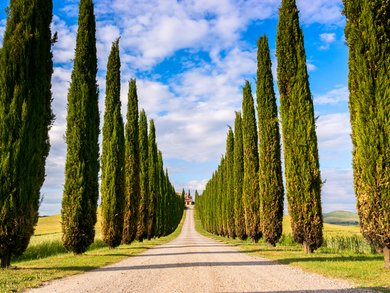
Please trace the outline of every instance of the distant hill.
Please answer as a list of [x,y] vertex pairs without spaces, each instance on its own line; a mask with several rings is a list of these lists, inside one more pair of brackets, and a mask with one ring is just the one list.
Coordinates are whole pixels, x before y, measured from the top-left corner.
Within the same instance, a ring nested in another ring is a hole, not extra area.
[[325,213],[323,215],[323,219],[325,223],[333,224],[338,225],[358,225],[359,223],[358,215],[356,213],[345,211],[333,211],[335,212]]

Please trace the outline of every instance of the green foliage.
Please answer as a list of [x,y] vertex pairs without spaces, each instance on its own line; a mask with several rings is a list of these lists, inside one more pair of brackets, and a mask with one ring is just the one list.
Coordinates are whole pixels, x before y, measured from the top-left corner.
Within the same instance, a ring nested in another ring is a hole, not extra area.
[[135,239],[137,231],[139,206],[140,200],[140,181],[139,142],[139,128],[138,124],[139,120],[138,115],[138,100],[136,84],[136,80],[132,79],[129,83],[127,116],[127,121],[125,129],[125,193],[124,216],[124,222],[122,240],[125,244],[130,244]]
[[243,177],[244,173],[243,150],[242,122],[241,112],[236,112],[234,128],[234,171],[234,208],[235,230],[236,236],[243,240],[247,238],[245,227],[245,216],[243,197]]
[[66,133],[67,153],[65,169],[65,181],[61,212],[62,216],[63,242],[66,249],[77,254],[85,252],[89,245],[93,243],[95,233],[96,213],[98,196],[99,146],[98,142],[99,130],[98,91],[96,82],[97,64],[94,9],[92,0],[81,0],[79,7],[79,17],[74,64],[68,98],[67,128]]
[[258,44],[258,53],[257,57],[258,61],[257,78],[257,105],[259,136],[259,179],[260,201],[260,218],[261,228],[264,240],[274,246],[282,234],[283,206],[284,195],[282,174],[280,144],[279,124],[275,94],[273,89],[272,66],[267,36],[259,37]]
[[152,119],[149,124],[148,151],[148,178],[149,184],[148,189],[149,193],[148,202],[147,231],[147,235],[148,241],[155,236],[156,216],[157,203],[158,189],[157,164],[158,166],[158,152],[157,148],[156,139],[154,120]]
[[159,149],[158,151],[157,170],[156,169],[157,175],[157,183],[156,190],[157,188],[156,210],[156,221],[155,236],[160,237],[164,234],[164,228],[166,220],[166,211],[165,207],[166,203],[166,198],[164,180],[164,169],[163,162],[162,153]]
[[136,240],[141,241],[147,237],[148,212],[149,196],[149,185],[148,174],[149,170],[148,155],[148,129],[146,113],[143,109],[140,114],[139,125],[139,152],[140,171],[139,175],[140,179],[140,192],[139,205],[137,225],[137,229]]
[[228,236],[234,238],[236,237],[235,229],[235,225],[234,202],[235,201],[234,194],[235,196],[234,189],[234,135],[232,129],[229,127],[226,144],[226,183],[225,185],[227,190],[225,199],[226,203],[226,215],[227,219],[226,221]]
[[51,77],[53,69],[51,49],[51,34],[50,25],[52,18],[52,0],[27,1],[19,0],[11,0],[3,43],[3,47],[0,52],[0,178],[0,249],[1,267],[9,267],[12,255],[19,255],[24,252],[28,245],[38,218],[38,209],[40,202],[40,189],[44,181],[45,173],[45,162],[50,148],[48,132],[54,118],[51,109]]
[[279,19],[277,37],[278,83],[280,96],[283,142],[285,166],[286,190],[289,210],[292,220],[291,224],[295,241],[303,243],[306,251],[311,252],[322,245],[322,235],[321,184],[313,103],[309,85],[302,31],[299,26],[298,10],[294,0],[283,0],[279,13]]
[[243,89],[242,116],[243,146],[244,173],[243,182],[243,196],[245,215],[246,234],[255,242],[259,240],[261,236],[259,201],[259,176],[258,139],[255,112],[254,103],[251,90],[251,86],[247,80]]
[[102,165],[101,178],[101,193],[102,237],[109,247],[116,247],[120,244],[122,239],[123,219],[123,209],[125,180],[124,173],[125,169],[124,130],[123,121],[121,113],[120,88],[120,68],[119,45],[119,39],[113,45],[108,59],[106,83],[105,116],[104,114],[103,136],[101,164]]
[[[389,183],[390,177],[390,125],[389,121],[390,103],[390,94],[389,87],[390,81],[389,70],[390,58],[389,54],[390,48],[390,1],[348,1],[344,0],[345,10],[347,21],[345,32],[349,49],[349,88],[350,92],[349,103],[351,115],[353,154],[354,181],[358,212],[363,235],[373,247],[390,249],[390,187]],[[390,269],[390,258],[387,265]]]

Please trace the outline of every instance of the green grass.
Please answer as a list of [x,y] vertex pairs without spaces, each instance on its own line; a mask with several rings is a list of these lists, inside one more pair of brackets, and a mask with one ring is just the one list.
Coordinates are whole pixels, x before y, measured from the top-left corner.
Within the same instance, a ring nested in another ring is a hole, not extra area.
[[148,249],[168,242],[177,237],[180,233],[184,222],[185,214],[177,229],[171,234],[165,237],[158,238],[147,241],[139,242],[135,241],[130,245],[122,245],[114,249],[109,249],[101,239],[99,224],[97,224],[96,239],[85,254],[81,255],[76,255],[66,252],[61,243],[61,228],[59,216],[40,218],[36,230],[36,236],[32,237],[30,244],[25,253],[20,257],[12,261],[10,269],[0,270],[0,292],[18,292],[27,288],[36,287],[47,281],[91,270],[110,264],[115,263],[125,258],[137,255],[142,252]]
[[224,243],[239,247],[243,252],[262,257],[274,260],[280,263],[287,264],[298,267],[304,270],[317,273],[328,277],[342,279],[349,281],[362,288],[373,288],[383,292],[390,292],[390,271],[384,269],[384,264],[383,255],[373,253],[371,249],[364,240],[359,231],[359,227],[349,226],[341,226],[326,224],[324,226],[324,234],[325,242],[323,246],[312,254],[308,255],[304,253],[301,245],[294,243],[291,234],[291,229],[288,216],[284,218],[283,227],[284,234],[280,242],[276,247],[269,247],[265,242],[254,243],[249,240],[232,239],[211,234],[203,229],[200,221],[197,217],[195,212],[195,223],[197,231],[203,235]]

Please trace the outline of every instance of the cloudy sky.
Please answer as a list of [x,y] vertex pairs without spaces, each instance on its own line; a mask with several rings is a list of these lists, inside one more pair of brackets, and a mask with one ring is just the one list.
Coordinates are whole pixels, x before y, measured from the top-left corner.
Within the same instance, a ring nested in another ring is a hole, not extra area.
[[[120,36],[122,68],[122,113],[126,113],[128,82],[130,78],[137,78],[140,107],[145,109],[149,118],[153,118],[156,123],[158,144],[164,155],[164,162],[169,171],[171,180],[177,189],[201,190],[217,166],[224,151],[228,125],[233,125],[234,112],[241,109],[242,87],[246,79],[250,81],[255,93],[256,53],[256,40],[265,33],[269,38],[274,70],[275,88],[277,95],[275,45],[279,0],[94,0],[97,23],[97,42],[99,70],[98,79],[100,94],[100,113],[104,113],[105,74],[108,55],[113,41]],[[316,111],[322,179],[327,181],[323,187],[322,201],[324,212],[341,209],[355,211],[355,204],[352,179],[350,129],[347,98],[348,53],[344,37],[345,18],[341,15],[342,0],[297,0],[301,24],[304,33],[310,82]],[[46,168],[47,177],[42,190],[44,197],[40,210],[41,215],[60,213],[66,151],[64,138],[66,114],[66,101],[72,68],[77,27],[78,0],[54,0],[54,6],[52,30],[58,32],[58,41],[53,48],[54,60],[54,72],[52,80],[53,104],[56,120],[50,133],[51,149]],[[0,37],[1,45],[6,21],[5,9],[10,0],[1,0],[0,5]]]

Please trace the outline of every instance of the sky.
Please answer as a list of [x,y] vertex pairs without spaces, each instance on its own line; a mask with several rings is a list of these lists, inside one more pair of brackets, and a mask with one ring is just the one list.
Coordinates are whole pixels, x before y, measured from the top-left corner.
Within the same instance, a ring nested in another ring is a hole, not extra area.
[[[122,88],[121,95],[123,118],[126,114],[128,82],[132,78],[137,78],[139,109],[144,108],[149,118],[155,119],[158,145],[163,153],[164,161],[176,190],[190,189],[192,195],[196,189],[201,192],[224,154],[228,125],[234,126],[235,111],[241,111],[242,90],[245,80],[249,80],[255,93],[257,39],[265,33],[269,39],[272,58],[275,91],[278,99],[275,50],[278,13],[281,0],[95,0],[96,28],[98,60],[99,109],[102,117],[104,112],[105,78],[108,55],[113,41],[120,36]],[[301,25],[304,35],[308,70],[315,111],[322,180],[325,182],[322,189],[322,203],[324,212],[339,210],[355,211],[355,199],[353,187],[350,129],[348,106],[348,49],[345,43],[344,31],[345,19],[342,15],[342,0],[297,0]],[[51,150],[46,162],[46,179],[42,189],[43,200],[40,209],[41,216],[60,213],[63,187],[66,146],[65,140],[67,95],[72,69],[77,28],[78,0],[54,0],[52,32],[58,32],[58,41],[53,47],[54,72],[52,77],[53,107],[56,119],[50,132]],[[6,8],[10,0],[0,0],[0,42],[1,46],[6,23]]]

